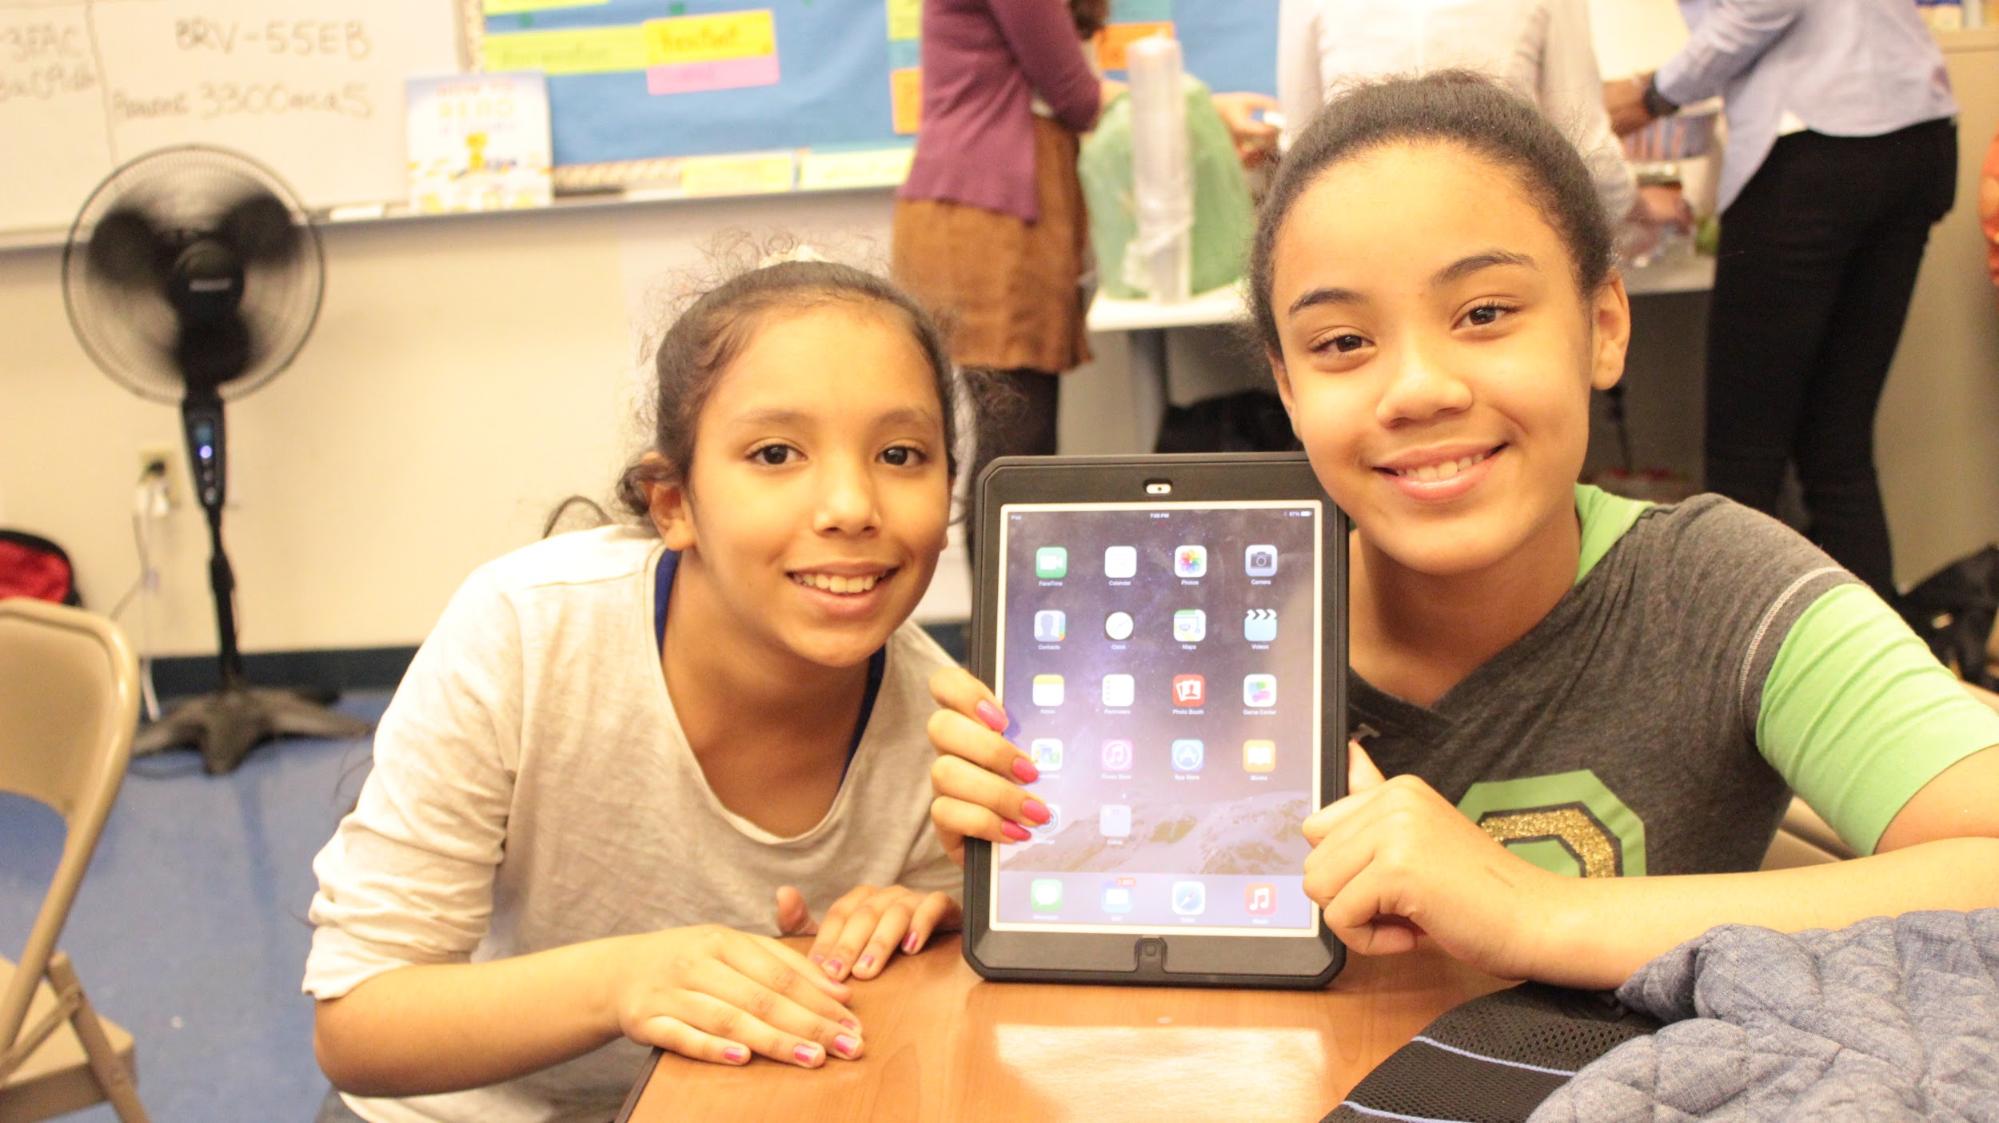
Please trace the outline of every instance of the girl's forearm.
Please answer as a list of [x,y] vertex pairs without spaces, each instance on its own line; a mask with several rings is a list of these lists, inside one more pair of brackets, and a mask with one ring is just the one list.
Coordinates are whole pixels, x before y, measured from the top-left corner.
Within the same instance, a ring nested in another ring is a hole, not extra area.
[[619,939],[602,939],[518,957],[475,964],[418,965],[396,969],[368,980],[341,998],[319,1002],[316,1012],[315,1049],[322,1069],[337,1088],[360,1095],[401,1096],[462,1090],[514,1078],[581,1055],[621,1036],[612,981]]
[[1585,988],[1608,988],[1618,986],[1649,960],[1717,925],[1739,923],[1787,931],[1841,927],[1868,917],[1929,909],[1962,910],[1999,906],[1999,839],[1952,837],[1865,858],[1808,867],[1745,873],[1574,880],[1547,920],[1532,977],[1540,981]]

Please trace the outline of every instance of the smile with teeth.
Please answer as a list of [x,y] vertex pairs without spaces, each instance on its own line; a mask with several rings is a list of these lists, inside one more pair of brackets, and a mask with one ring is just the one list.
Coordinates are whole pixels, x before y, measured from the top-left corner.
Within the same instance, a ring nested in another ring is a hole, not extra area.
[[893,573],[892,569],[877,573],[864,575],[838,575],[804,572],[795,572],[789,575],[793,582],[809,588],[838,595],[859,595],[870,591]]
[[1464,457],[1454,460],[1407,469],[1383,468],[1384,472],[1394,477],[1429,482],[1448,480],[1495,455],[1500,449],[1495,448],[1485,452]]

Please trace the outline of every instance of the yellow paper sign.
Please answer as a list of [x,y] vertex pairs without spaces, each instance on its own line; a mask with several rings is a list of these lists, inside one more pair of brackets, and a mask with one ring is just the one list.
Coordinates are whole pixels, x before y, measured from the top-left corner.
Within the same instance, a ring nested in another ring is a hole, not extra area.
[[1140,39],[1156,36],[1171,38],[1175,36],[1174,24],[1169,21],[1156,22],[1122,23],[1108,25],[1099,36],[1097,42],[1099,63],[1103,70],[1124,70],[1127,66],[1126,51],[1130,44]]
[[690,196],[743,195],[788,192],[794,187],[796,161],[792,153],[768,153],[736,156],[690,157],[681,162],[680,186],[683,193]]
[[806,190],[819,190],[900,185],[905,180],[913,157],[913,147],[830,152],[807,152],[802,159],[799,172],[799,188]]
[[893,69],[890,74],[894,133],[901,135],[915,135],[920,127],[922,102],[921,67]]
[[550,30],[486,35],[482,42],[482,69],[491,72],[539,70],[551,75],[636,71],[646,68],[645,40],[636,27]]
[[893,40],[915,40],[920,34],[921,0],[887,0],[888,39]]
[[773,13],[768,9],[648,20],[644,24],[648,65],[677,65],[773,55],[776,51]]
[[500,15],[541,11],[553,9],[601,6],[608,4],[610,0],[483,0],[482,9],[485,15]]

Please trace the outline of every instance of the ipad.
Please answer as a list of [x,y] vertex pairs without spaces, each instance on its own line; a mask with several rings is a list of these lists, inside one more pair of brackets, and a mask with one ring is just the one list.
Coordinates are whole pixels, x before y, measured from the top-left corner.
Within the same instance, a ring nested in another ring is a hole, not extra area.
[[1107,458],[1001,458],[982,476],[972,663],[1010,715],[1009,739],[1033,758],[1041,777],[1028,787],[1054,814],[1026,843],[968,846],[965,955],[982,976],[995,979],[1228,986],[1323,986],[1340,970],[1344,952],[1303,890],[1304,818],[1345,791],[1345,522],[1300,454],[1230,454]]

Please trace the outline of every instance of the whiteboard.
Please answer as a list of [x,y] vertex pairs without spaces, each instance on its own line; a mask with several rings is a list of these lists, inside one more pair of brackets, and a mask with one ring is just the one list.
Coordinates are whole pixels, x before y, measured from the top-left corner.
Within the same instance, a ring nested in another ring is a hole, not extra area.
[[115,167],[154,148],[196,142],[239,150],[269,166],[312,207],[402,200],[405,191],[404,79],[453,72],[462,69],[452,4],[398,0],[0,0],[0,150],[7,166],[0,174],[0,230],[66,229],[94,187]]

